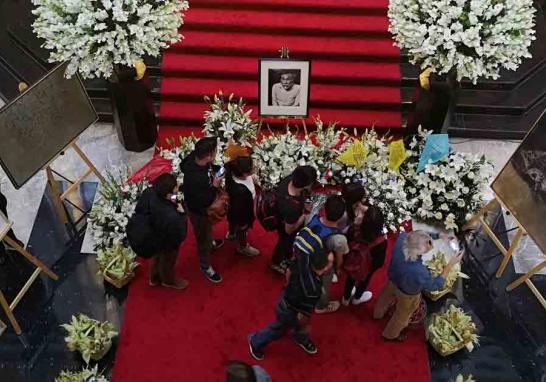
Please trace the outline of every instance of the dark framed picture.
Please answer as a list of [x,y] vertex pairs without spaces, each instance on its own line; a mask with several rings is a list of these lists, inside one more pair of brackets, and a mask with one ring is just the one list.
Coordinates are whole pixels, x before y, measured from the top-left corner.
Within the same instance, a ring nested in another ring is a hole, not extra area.
[[308,60],[274,59],[259,59],[259,116],[268,116],[307,117],[309,113],[309,106],[311,62]]
[[543,252],[546,253],[546,196],[546,131],[543,127],[546,119],[546,111],[544,111],[505,166],[494,181],[491,186],[497,196]]

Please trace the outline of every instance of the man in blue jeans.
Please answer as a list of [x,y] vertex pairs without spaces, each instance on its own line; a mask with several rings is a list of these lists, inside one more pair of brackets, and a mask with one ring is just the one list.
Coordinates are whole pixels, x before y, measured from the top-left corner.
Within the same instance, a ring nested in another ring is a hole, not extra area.
[[312,256],[305,255],[297,256],[292,264],[290,277],[287,285],[276,307],[276,320],[265,329],[249,336],[248,341],[250,353],[257,361],[264,358],[263,349],[271,342],[284,336],[289,329],[294,329],[294,340],[301,348],[309,354],[315,354],[319,351],[309,337],[308,328],[309,318],[322,294],[322,283],[321,276],[331,268],[334,258],[332,253],[320,256],[316,255]]

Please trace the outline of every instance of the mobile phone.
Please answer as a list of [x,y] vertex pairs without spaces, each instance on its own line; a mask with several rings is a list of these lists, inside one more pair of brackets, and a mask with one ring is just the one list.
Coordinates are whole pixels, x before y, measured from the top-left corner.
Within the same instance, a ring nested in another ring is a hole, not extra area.
[[452,239],[454,240],[450,240],[449,243],[450,248],[455,252],[458,252],[460,249],[459,243],[457,239]]
[[176,202],[177,200],[177,196],[178,195],[174,194],[170,196],[170,198],[172,202]]
[[216,177],[218,177],[219,178],[224,176],[225,172],[225,167],[222,166],[216,173]]

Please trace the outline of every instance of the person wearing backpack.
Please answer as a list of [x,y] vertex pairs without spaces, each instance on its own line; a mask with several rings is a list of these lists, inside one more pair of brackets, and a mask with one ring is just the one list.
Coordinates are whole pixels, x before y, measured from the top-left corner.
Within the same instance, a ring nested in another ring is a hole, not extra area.
[[[305,227],[297,233],[294,243],[294,256],[324,256],[330,253],[334,254],[336,268],[340,270],[343,260],[343,256],[350,251],[349,249],[346,237],[342,235],[338,227],[339,221],[344,216],[346,207],[343,198],[337,195],[332,195],[327,198],[324,208],[324,212],[323,216],[315,215]],[[321,297],[316,306],[315,313],[319,314],[332,313],[338,310],[340,306],[340,301],[330,301],[330,288],[334,274],[334,266],[321,276],[323,287]]]
[[275,192],[276,200],[275,208],[277,213],[278,227],[277,225],[278,239],[273,253],[271,269],[285,275],[288,265],[288,260],[292,257],[294,240],[298,232],[304,224],[305,218],[310,210],[307,200],[311,188],[316,181],[316,170],[310,166],[300,166],[295,169],[291,175],[281,181]]
[[384,217],[381,211],[378,207],[372,205],[367,208],[360,225],[356,225],[349,230],[350,246],[350,250],[345,259],[344,268],[348,275],[346,280],[342,302],[343,305],[348,306],[351,301],[354,306],[371,300],[372,296],[372,292],[366,290],[374,273],[384,265],[387,247],[387,241],[384,232]]
[[186,236],[187,230],[187,217],[183,206],[177,202],[178,185],[175,177],[171,174],[162,174],[152,182],[152,186],[146,189],[139,198],[134,213],[129,220],[127,231],[129,244],[136,254],[144,258],[152,258],[149,280],[150,286],[161,286],[177,289],[185,289],[189,284],[187,280],[176,277],[175,267],[179,252],[179,248]]
[[226,163],[226,187],[229,197],[230,202],[227,215],[229,226],[229,230],[226,239],[231,240],[237,239],[238,244],[237,253],[249,257],[259,256],[260,252],[249,244],[247,238],[247,231],[252,228],[255,219],[254,206],[254,200],[256,196],[256,188],[253,177],[253,159],[249,156],[240,156]]

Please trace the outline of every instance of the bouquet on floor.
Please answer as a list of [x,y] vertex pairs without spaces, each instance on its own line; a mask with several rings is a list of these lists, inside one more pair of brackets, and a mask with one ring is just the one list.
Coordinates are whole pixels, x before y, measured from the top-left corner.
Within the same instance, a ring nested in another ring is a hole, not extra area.
[[114,244],[113,246],[104,250],[99,250],[97,253],[97,260],[99,267],[99,274],[115,281],[121,281],[131,277],[134,275],[134,271],[138,264],[136,261],[136,254],[131,249],[119,244]]
[[108,382],[108,380],[103,376],[99,374],[98,369],[98,364],[94,368],[90,369],[86,368],[78,372],[73,372],[64,370],[60,373],[58,377],[55,378],[55,382],[86,382],[90,381],[99,382]]
[[210,99],[207,95],[204,98],[210,108],[204,114],[204,123],[203,132],[205,136],[213,136],[218,137],[219,142],[217,162],[223,162],[223,155],[228,143],[234,143],[250,147],[256,142],[258,131],[258,124],[251,117],[252,110],[245,110],[245,103],[241,97],[237,102],[232,94],[226,99],[221,91]]
[[422,69],[431,68],[433,72],[440,74],[456,71],[458,81],[466,77],[475,84],[480,77],[498,79],[500,69],[516,70],[524,58],[532,57],[528,49],[535,38],[535,9],[531,0],[390,0],[388,14],[390,24],[389,29],[398,47],[407,50],[411,63],[420,65]]
[[413,200],[410,211],[416,219],[435,225],[440,224],[448,230],[452,229],[459,230],[472,215],[476,211],[483,206],[487,189],[492,175],[492,165],[484,156],[480,157],[475,155],[461,152],[450,152],[448,156],[438,162],[427,164],[424,170],[418,173],[417,169],[419,158],[424,146],[428,132],[419,130],[418,135],[414,137],[408,152],[408,159],[401,167],[401,173],[405,179],[405,190],[409,198]]
[[442,314],[434,314],[431,318],[430,324],[428,326],[428,337],[431,344],[441,355],[446,356],[454,353],[466,347],[473,350],[473,345],[478,343],[477,329],[471,317],[460,308],[450,305],[446,312]]
[[188,2],[184,0],[165,0],[161,1],[145,0],[31,0],[36,7],[32,13],[37,16],[32,28],[37,36],[45,40],[43,47],[51,51],[49,62],[59,62],[70,61],[65,74],[69,78],[77,72],[84,78],[110,78],[116,65],[123,65],[131,67],[145,56],[159,56],[161,50],[180,40],[179,29],[183,23],[184,12],[189,8]]
[[79,351],[87,365],[91,359],[98,361],[108,352],[112,345],[112,339],[118,334],[114,329],[113,325],[109,321],[102,322],[92,319],[83,314],[72,316],[71,324],[61,325],[67,332],[65,339],[67,346],[70,351]]
[[126,169],[117,177],[107,172],[105,183],[101,187],[98,200],[94,204],[92,209],[88,217],[88,224],[90,224],[95,250],[105,250],[116,245],[126,245],[126,229],[129,219],[134,213],[138,198],[144,190],[148,187],[148,183],[144,181],[132,183],[126,183],[129,176],[128,169]]

